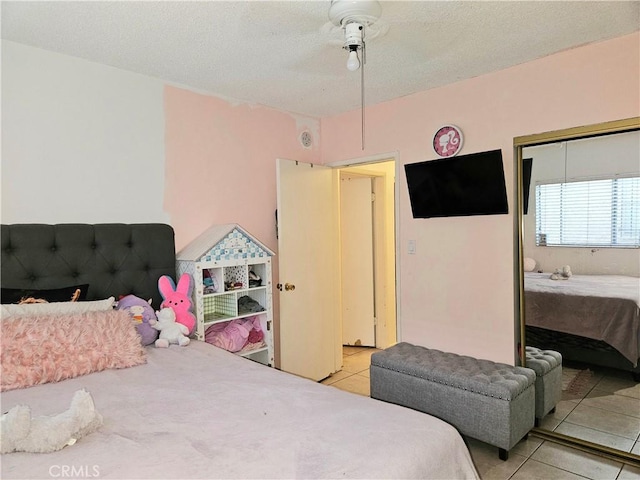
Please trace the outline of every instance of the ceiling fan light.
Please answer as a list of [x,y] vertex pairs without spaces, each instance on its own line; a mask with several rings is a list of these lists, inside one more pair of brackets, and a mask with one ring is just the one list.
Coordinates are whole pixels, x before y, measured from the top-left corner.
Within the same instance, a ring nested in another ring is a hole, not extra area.
[[352,47],[361,47],[363,44],[363,32],[364,26],[356,22],[349,22],[344,26],[345,36],[345,41],[344,48],[352,49]]
[[347,66],[348,70],[353,71],[357,71],[360,66],[360,62],[356,50],[350,50],[348,57],[347,64]]

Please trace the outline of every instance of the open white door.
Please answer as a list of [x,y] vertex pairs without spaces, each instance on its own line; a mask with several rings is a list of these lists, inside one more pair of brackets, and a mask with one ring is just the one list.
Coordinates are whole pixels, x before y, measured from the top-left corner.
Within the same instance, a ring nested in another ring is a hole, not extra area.
[[280,294],[280,354],[282,370],[315,380],[323,379],[341,368],[341,352],[339,286],[339,241],[337,219],[337,173],[331,168],[278,158],[277,165],[278,250]]

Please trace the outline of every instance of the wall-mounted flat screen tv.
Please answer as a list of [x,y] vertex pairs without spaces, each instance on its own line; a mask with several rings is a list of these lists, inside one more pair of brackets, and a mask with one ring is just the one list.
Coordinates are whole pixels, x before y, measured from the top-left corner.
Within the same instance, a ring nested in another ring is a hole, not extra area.
[[503,214],[508,214],[508,206],[501,150],[489,151],[405,165],[405,170],[413,217],[420,218]]

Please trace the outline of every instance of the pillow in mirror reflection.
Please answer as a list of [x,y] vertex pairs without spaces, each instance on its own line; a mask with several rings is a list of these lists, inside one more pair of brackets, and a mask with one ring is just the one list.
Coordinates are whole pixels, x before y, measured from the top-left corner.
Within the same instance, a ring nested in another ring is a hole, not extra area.
[[534,271],[536,265],[536,261],[534,259],[530,258],[526,257],[528,258],[524,258],[523,264],[525,273],[526,272],[530,272]]

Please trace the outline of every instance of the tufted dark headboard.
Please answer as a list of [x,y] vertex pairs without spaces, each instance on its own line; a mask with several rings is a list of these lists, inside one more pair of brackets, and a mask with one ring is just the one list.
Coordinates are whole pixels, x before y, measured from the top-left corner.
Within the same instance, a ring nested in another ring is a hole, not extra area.
[[1,282],[3,288],[50,289],[73,285],[90,284],[86,300],[95,300],[132,293],[144,299],[153,298],[153,306],[158,307],[162,300],[157,284],[160,275],[168,275],[175,279],[175,255],[174,232],[170,225],[160,224],[14,224],[1,226]]

